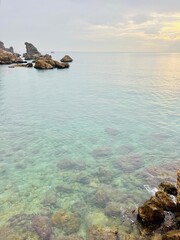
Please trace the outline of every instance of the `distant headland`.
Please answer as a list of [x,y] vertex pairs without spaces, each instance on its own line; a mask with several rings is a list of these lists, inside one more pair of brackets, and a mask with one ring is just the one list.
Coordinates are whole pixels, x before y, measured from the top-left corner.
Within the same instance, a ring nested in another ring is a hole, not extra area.
[[[72,62],[73,60],[70,56],[66,55],[59,61],[54,60],[51,55],[48,54],[42,55],[35,46],[31,43],[25,42],[26,50],[26,54],[25,52],[21,58],[21,54],[16,53],[14,52],[14,48],[12,46],[8,48],[5,47],[3,42],[0,41],[0,65],[4,64],[8,64],[10,68],[21,67],[33,67],[37,69],[53,69],[55,68],[60,69],[69,68],[69,62]],[[32,60],[32,62],[26,62],[29,61]]]

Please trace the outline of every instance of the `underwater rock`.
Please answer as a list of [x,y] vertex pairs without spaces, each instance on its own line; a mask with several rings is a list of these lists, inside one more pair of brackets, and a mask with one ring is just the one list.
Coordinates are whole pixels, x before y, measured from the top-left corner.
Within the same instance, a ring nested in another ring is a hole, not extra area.
[[73,234],[72,235],[66,236],[62,236],[51,238],[51,240],[84,240],[84,238],[80,236]]
[[173,230],[168,232],[162,236],[162,240],[180,240],[180,230]]
[[112,128],[106,128],[105,130],[105,134],[106,133],[111,136],[115,136],[119,135],[120,132],[116,129]]
[[102,166],[100,167],[99,168],[97,174],[99,181],[102,182],[106,183],[111,182],[113,178],[113,174],[112,173],[107,167]]
[[73,191],[73,190],[69,185],[62,183],[64,184],[61,184],[57,186],[56,187],[56,191],[59,193],[72,193]]
[[159,188],[163,190],[165,192],[171,195],[172,195],[176,196],[177,194],[177,188],[172,183],[168,182],[163,182],[159,184]]
[[100,228],[102,227],[93,226],[92,228],[88,229],[87,233],[86,240],[117,240],[119,239],[118,234],[118,230],[109,228],[108,227]]
[[79,230],[80,226],[80,221],[79,216],[78,218],[75,214],[68,212],[59,211],[55,213],[54,213],[52,217],[52,225],[63,230],[67,235],[74,233],[75,233]]
[[162,206],[163,210],[166,211],[170,211],[175,212],[176,210],[176,205],[172,199],[166,192],[162,191],[158,191],[157,193],[156,191],[155,197],[157,197]]
[[42,240],[49,240],[52,232],[51,223],[48,217],[44,216],[34,216],[32,219],[32,224],[35,230]]
[[68,159],[64,159],[60,161],[57,165],[58,168],[68,170],[73,170],[71,169],[76,170],[81,170],[85,169],[86,166],[84,162],[78,160]]
[[90,176],[85,173],[79,173],[76,177],[76,181],[83,184],[89,184],[91,179]]
[[120,216],[121,213],[120,204],[116,202],[109,202],[106,207],[105,210],[105,214],[110,217],[116,217]]
[[177,175],[177,212],[180,212],[180,170],[179,168]]
[[109,194],[105,191],[100,189],[101,190],[97,190],[93,199],[94,204],[99,207],[105,208],[110,199],[110,198]]
[[55,193],[54,189],[50,189],[45,193],[44,200],[43,198],[42,204],[45,206],[51,207],[56,206],[57,200],[57,196],[58,198],[56,191]]
[[138,216],[142,222],[142,223],[147,224],[158,223],[163,222],[165,217],[163,209],[161,206],[161,203],[159,203],[157,198],[151,198],[150,200],[146,201],[143,205],[138,208]]
[[120,170],[126,173],[129,173],[135,170],[140,168],[142,166],[143,162],[143,160],[141,156],[139,155],[126,155],[128,156],[122,157],[120,158],[115,160],[114,162],[113,160],[113,165],[115,168]]
[[92,156],[95,158],[99,158],[108,157],[112,156],[113,152],[112,154],[112,149],[107,147],[108,148],[99,148],[95,149],[92,153]]
[[95,212],[91,212],[86,215],[86,224],[88,227],[89,228],[93,226],[95,226],[104,227],[108,225],[108,219],[106,215],[102,212],[98,212],[94,211]]
[[72,62],[74,60],[68,55],[66,55],[59,61],[64,62]]

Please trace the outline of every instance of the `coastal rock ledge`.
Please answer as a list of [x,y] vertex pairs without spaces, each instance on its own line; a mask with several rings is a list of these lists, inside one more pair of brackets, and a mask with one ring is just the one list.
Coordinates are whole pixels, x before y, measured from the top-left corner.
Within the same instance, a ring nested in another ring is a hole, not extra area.
[[[164,182],[159,185],[159,191],[155,192],[155,196],[153,196],[141,206],[138,209],[138,213],[137,218],[140,223],[145,231],[151,236],[155,234],[160,234],[158,240],[180,240],[180,168],[177,173],[177,189],[172,183]],[[149,239],[154,239],[153,237]]]

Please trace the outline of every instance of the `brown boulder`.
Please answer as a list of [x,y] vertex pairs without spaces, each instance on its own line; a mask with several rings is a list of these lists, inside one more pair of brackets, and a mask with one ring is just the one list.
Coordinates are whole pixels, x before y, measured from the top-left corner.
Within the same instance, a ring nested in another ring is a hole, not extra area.
[[66,55],[59,61],[64,62],[72,62],[74,60],[68,55]]
[[49,240],[52,232],[51,223],[48,217],[44,216],[37,216],[39,215],[32,217],[32,224],[35,230],[40,237],[41,239],[45,240]]
[[119,239],[118,232],[115,228],[115,230],[107,227],[105,228],[103,228],[94,226],[88,230],[87,233],[86,239],[89,240],[117,240]]
[[160,182],[159,188],[163,190],[165,192],[172,195],[176,196],[177,194],[177,189],[172,183],[168,182],[162,182],[161,184]]
[[23,63],[23,60],[19,57],[15,56],[17,55],[7,51],[5,51],[1,49],[0,50],[0,64],[6,64],[19,63]]
[[180,230],[173,230],[168,232],[162,236],[162,240],[180,240]]
[[176,205],[173,201],[171,197],[165,192],[163,191],[159,191],[157,192],[156,192],[155,196],[156,196],[162,205],[163,210],[168,211],[170,211],[175,212],[176,210]]
[[45,61],[43,60],[37,60],[35,63],[35,64],[34,68],[39,69],[53,69],[53,66]]
[[180,170],[179,168],[177,175],[178,173],[177,180],[177,211],[180,212]]

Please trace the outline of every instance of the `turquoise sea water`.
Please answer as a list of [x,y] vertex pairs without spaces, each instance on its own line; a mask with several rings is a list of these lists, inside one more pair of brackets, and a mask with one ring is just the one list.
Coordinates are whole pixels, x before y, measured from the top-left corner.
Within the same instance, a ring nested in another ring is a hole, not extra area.
[[[11,69],[6,66],[0,66],[0,225],[2,229],[8,226],[11,220],[23,216],[39,215],[52,217],[54,213],[61,211],[76,214],[81,221],[78,231],[80,235],[84,236],[87,229],[92,225],[116,227],[129,234],[134,227],[128,225],[127,221],[132,222],[127,213],[149,198],[150,194],[147,190],[155,187],[163,180],[176,181],[176,171],[180,164],[180,71],[179,67],[180,59],[180,54],[120,53],[70,53],[74,59],[69,69],[41,71],[34,69],[19,68]],[[54,227],[52,235],[67,234],[64,229]],[[56,53],[52,57],[59,60],[64,54]],[[116,215],[112,210],[112,206],[116,206]],[[125,221],[127,226],[122,227]]]

